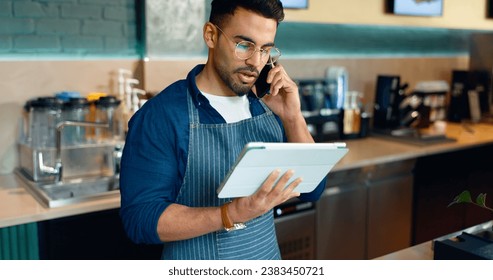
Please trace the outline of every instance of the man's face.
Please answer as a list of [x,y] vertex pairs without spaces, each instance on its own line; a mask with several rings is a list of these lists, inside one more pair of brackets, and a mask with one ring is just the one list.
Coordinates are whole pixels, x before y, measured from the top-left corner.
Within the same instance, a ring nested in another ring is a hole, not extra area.
[[[230,89],[237,95],[240,96],[247,94],[253,86],[261,70],[266,65],[267,59],[262,59],[259,51],[255,52],[253,56],[248,59],[239,59],[235,54],[235,44],[241,41],[249,41],[254,43],[258,49],[273,46],[277,28],[277,22],[273,19],[268,19],[247,10],[241,8],[236,10],[234,16],[232,16],[228,22],[221,27],[225,34],[219,33],[219,38],[217,46],[214,50],[214,59],[213,64],[216,71],[221,79],[226,85]],[[234,43],[224,36],[231,38],[235,43]]]

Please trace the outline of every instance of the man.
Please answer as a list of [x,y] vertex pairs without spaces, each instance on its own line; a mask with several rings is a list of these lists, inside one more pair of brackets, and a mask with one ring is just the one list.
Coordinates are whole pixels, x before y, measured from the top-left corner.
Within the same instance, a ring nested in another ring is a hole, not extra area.
[[[279,259],[280,255],[275,233],[272,208],[296,196],[308,201],[319,199],[325,185],[324,180],[313,193],[300,195],[295,189],[302,179],[297,178],[290,184],[286,184],[292,176],[292,171],[281,174],[275,169],[252,196],[233,199],[218,199],[216,190],[246,143],[255,141],[270,142],[313,142],[301,112],[297,87],[280,64],[274,65],[281,53],[273,45],[278,25],[284,16],[282,5],[279,0],[213,0],[210,19],[203,27],[203,38],[209,49],[207,64],[197,66],[188,74],[187,79],[176,82],[145,104],[131,119],[121,166],[121,217],[128,235],[136,243],[164,243],[163,259]],[[268,64],[273,66],[267,77],[267,81],[270,85],[270,93],[260,100],[252,90],[260,72]]]

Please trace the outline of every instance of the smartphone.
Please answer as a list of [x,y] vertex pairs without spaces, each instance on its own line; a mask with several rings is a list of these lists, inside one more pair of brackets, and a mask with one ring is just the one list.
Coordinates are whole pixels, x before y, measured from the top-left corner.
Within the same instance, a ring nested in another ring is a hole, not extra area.
[[256,82],[255,83],[256,91],[258,99],[259,98],[261,98],[270,93],[270,84],[265,80],[267,80],[268,72],[272,69],[272,65],[265,65],[265,66],[260,73]]

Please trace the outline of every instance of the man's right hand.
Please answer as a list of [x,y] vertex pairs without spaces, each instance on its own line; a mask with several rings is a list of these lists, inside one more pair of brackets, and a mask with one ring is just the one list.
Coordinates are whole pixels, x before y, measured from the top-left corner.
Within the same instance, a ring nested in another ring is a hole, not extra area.
[[288,184],[289,181],[294,174],[294,170],[287,170],[281,177],[280,170],[274,170],[267,178],[254,195],[234,199],[228,208],[229,216],[233,222],[245,222],[262,215],[266,213],[276,206],[294,197],[298,197],[301,193],[295,192],[295,188],[301,183],[302,178],[297,178],[292,182]]

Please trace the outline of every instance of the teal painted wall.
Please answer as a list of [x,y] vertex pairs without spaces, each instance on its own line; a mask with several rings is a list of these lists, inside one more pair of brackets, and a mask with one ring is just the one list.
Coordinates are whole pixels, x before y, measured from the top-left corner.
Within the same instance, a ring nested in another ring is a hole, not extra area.
[[[12,57],[64,57],[72,58],[95,57],[132,57],[141,58],[145,56],[144,44],[145,38],[143,22],[144,1],[140,0],[0,0],[0,59]],[[280,25],[276,43],[286,57],[330,57],[371,56],[448,56],[467,55],[469,51],[469,37],[471,33],[484,31],[432,28],[335,24],[326,24],[291,22],[284,22]],[[210,0],[204,0],[206,3],[205,20],[209,12]],[[196,55],[206,55],[206,48]],[[175,55],[172,50],[168,52],[170,56]]]
[[93,56],[116,57],[141,56],[141,45],[138,34],[137,21],[138,17],[135,11],[140,11],[136,6],[136,0],[0,0],[0,56],[58,56],[76,57]]
[[276,44],[287,56],[312,56],[316,57],[333,56],[409,56],[448,56],[467,55],[469,51],[469,37],[471,33],[485,31],[447,29],[437,28],[406,27],[392,26],[353,25],[335,24],[323,24],[288,22],[283,22],[279,27]]

